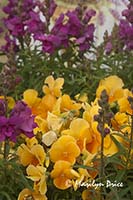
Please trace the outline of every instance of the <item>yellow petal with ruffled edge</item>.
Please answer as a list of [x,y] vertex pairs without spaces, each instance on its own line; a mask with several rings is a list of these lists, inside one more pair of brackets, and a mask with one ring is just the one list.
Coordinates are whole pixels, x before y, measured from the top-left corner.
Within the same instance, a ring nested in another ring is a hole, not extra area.
[[44,148],[39,144],[35,145],[31,148],[31,153],[35,156],[38,161],[40,165],[43,165],[44,161],[45,161],[46,155],[44,151]]
[[39,103],[41,100],[42,99],[38,98],[38,92],[36,90],[32,89],[27,89],[23,94],[23,99],[25,103],[26,103],[31,107],[35,104]]
[[53,181],[55,186],[60,189],[64,190],[72,186],[72,182],[71,179],[75,177],[74,176],[71,172],[71,163],[70,163],[66,161],[60,160],[61,161],[57,161],[54,166],[54,168],[51,173],[51,177],[55,180]]
[[31,179],[33,181],[40,181],[41,177],[42,177],[46,170],[43,166],[39,166],[29,165],[26,169],[27,174],[29,179]]
[[76,159],[80,154],[80,150],[77,144],[76,143],[76,139],[75,141],[74,137],[68,135],[64,135],[62,136],[54,143],[53,144],[49,152],[50,154],[50,158],[52,162],[55,162],[59,160],[63,160],[68,161],[73,164],[75,163]]

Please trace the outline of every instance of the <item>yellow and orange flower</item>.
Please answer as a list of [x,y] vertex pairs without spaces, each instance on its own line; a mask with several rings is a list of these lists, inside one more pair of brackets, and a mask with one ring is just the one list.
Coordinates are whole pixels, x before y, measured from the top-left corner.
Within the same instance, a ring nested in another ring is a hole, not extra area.
[[22,144],[18,147],[17,154],[19,157],[21,164],[25,166],[30,165],[28,164],[38,165],[38,164],[43,165],[43,164],[45,160],[46,155],[43,148],[40,144],[35,144],[30,146],[24,145],[26,144]]
[[57,78],[55,81],[53,76],[49,76],[45,79],[44,83],[45,85],[43,87],[43,92],[47,95],[51,94],[53,96],[57,97],[61,96],[61,90],[64,83],[64,79],[62,78]]
[[73,170],[70,162],[62,160],[60,160],[56,162],[54,166],[54,168],[51,173],[51,177],[55,180],[53,180],[55,186],[60,189],[64,190],[72,186],[72,179],[77,176],[78,178],[79,174],[74,170]]
[[125,89],[124,92],[124,96],[120,99],[118,100],[118,104],[120,108],[120,112],[125,112],[131,115],[133,115],[133,108],[131,108],[131,104],[129,103],[128,98],[129,97],[133,98],[133,93],[127,89]]
[[41,101],[41,98],[38,97],[38,92],[36,90],[32,89],[27,89],[23,94],[23,100],[31,109],[33,114],[39,113],[38,112],[38,107]]
[[35,119],[36,124],[37,122],[37,126],[34,130],[34,134],[37,134],[39,132],[43,133],[42,134],[48,131],[48,125],[47,120],[43,118],[40,116],[36,116]]
[[76,139],[75,141],[74,137],[68,135],[64,135],[62,136],[54,143],[53,144],[51,148],[49,154],[50,152],[50,158],[52,162],[55,162],[60,160],[64,160],[70,162],[72,164],[74,164],[76,160],[76,159],[80,154],[80,150],[77,144],[76,143]]
[[130,115],[129,117],[126,113],[122,112],[124,113],[118,112],[117,112],[111,122],[114,129],[114,130],[119,131],[124,133],[128,132],[129,133],[131,129],[130,124],[129,126],[130,119]]
[[42,195],[44,195],[45,194],[47,190],[46,180],[45,171],[46,173],[46,168],[42,167],[44,166],[39,166],[29,165],[26,170],[28,176],[26,176],[34,182],[34,190]]
[[73,120],[72,121],[70,124],[70,128],[61,132],[63,133],[61,134],[65,135],[69,135],[75,138],[78,145],[81,151],[82,151],[82,150],[84,147],[85,143],[90,143],[92,140],[92,136],[90,130],[90,126],[88,122],[84,119],[81,118],[77,118]]
[[101,94],[101,93],[104,89],[106,90],[109,97],[109,103],[111,103],[115,101],[116,101],[122,97],[123,97],[123,89],[122,89],[124,85],[123,81],[117,76],[115,75],[111,76],[110,76],[100,81],[99,85],[96,92],[96,97],[99,98]]
[[76,103],[76,101],[72,100],[69,95],[65,94],[61,97],[61,103],[60,107],[62,112],[68,111],[71,110],[79,110],[80,109],[82,105],[80,103]]

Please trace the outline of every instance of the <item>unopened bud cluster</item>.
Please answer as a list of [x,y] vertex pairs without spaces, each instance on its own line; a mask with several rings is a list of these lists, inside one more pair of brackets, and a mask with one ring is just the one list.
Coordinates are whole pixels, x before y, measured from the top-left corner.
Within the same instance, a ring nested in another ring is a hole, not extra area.
[[133,97],[131,96],[129,96],[128,99],[128,101],[132,110],[133,110]]
[[98,109],[98,114],[94,116],[94,120],[98,122],[97,130],[98,128],[98,130],[101,134],[101,135],[105,137],[106,135],[110,133],[110,129],[107,127],[105,127],[105,124],[110,125],[112,117],[113,117],[113,113],[110,110],[110,108],[108,102],[109,97],[108,96],[106,90],[104,90],[101,92],[100,99],[99,98],[98,103],[100,107],[99,111]]

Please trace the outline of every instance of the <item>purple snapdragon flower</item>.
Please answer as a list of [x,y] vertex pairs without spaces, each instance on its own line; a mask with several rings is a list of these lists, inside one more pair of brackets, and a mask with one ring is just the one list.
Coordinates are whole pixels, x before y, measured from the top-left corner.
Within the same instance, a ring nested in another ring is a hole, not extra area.
[[27,31],[30,33],[39,34],[43,32],[44,32],[45,25],[44,27],[45,23],[43,22],[42,22],[38,13],[34,11],[30,11],[29,15],[29,19],[24,22],[24,23],[27,27]]
[[120,21],[119,28],[119,36],[122,41],[124,44],[126,49],[131,50],[133,49],[133,3],[131,3],[128,5],[128,9],[127,9],[122,12],[123,16],[125,16],[125,19],[123,19]]
[[34,117],[31,112],[30,108],[23,102],[22,101],[18,101],[15,106],[13,110],[11,112],[9,116],[10,117],[0,116],[0,141],[5,141],[3,140],[8,139],[14,142],[16,142],[17,138],[20,134],[24,134],[28,137],[30,138],[34,136],[33,131],[33,130],[36,126],[36,124],[34,121]]
[[13,36],[17,37],[22,36],[24,35],[25,31],[24,30],[24,26],[22,21],[20,17],[18,16],[13,16],[12,18],[8,18],[4,20],[4,22],[7,28]]
[[[69,11],[65,14],[61,13],[60,15],[55,22],[50,34],[42,37],[43,44],[43,48],[44,52],[52,53],[60,48],[66,48],[73,43],[75,45],[80,47],[78,48],[82,51],[88,50],[90,47],[91,42],[93,41],[94,35],[94,31],[95,29],[94,24],[90,23],[92,24],[89,23],[90,19],[97,13],[93,10],[86,10],[86,11],[81,18],[80,13],[80,8],[76,8],[75,10],[71,11]],[[67,18],[64,17],[66,16]]]
[[132,25],[125,20],[121,20],[119,27],[119,34],[120,38],[123,42],[128,50],[132,50],[133,48],[133,25]]
[[85,29],[84,27],[84,31],[83,35],[76,40],[76,44],[78,44],[81,51],[84,51],[90,48],[91,43],[93,40],[93,34],[95,29],[94,24],[89,24]]
[[131,3],[128,5],[128,9],[125,9],[122,13],[122,15],[126,17],[126,18],[129,22],[129,23],[133,24],[133,3]]
[[83,20],[84,24],[88,24],[88,23],[91,19],[92,17],[96,15],[96,11],[92,9],[87,9],[83,17]]
[[[41,10],[39,9],[39,5],[40,6],[44,7],[43,3],[37,0],[22,0],[24,1],[16,0],[9,0],[8,4],[3,9],[3,10],[7,15],[7,16],[4,20],[5,27],[7,28],[11,37],[15,38],[18,40],[21,38],[19,37],[23,38],[28,34],[28,35],[33,34],[37,34],[44,33],[45,31],[45,22],[42,21],[40,16]],[[51,12],[53,12],[55,8],[54,3],[54,1],[51,6]]]
[[66,14],[66,15],[69,19],[66,25],[66,26],[68,29],[68,35],[72,36],[73,37],[78,37],[80,36],[80,32],[83,28],[83,26],[79,18],[78,17],[76,11],[75,13],[75,9],[74,11],[68,11]]
[[42,42],[42,47],[43,51],[51,54],[55,51],[55,49],[59,48],[61,44],[61,41],[59,37],[55,35],[51,34],[47,35],[40,35],[36,37],[36,39]]

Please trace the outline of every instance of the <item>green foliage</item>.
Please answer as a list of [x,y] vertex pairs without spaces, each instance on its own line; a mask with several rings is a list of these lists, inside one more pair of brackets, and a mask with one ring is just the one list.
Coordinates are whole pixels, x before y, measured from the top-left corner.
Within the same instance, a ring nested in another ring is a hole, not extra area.
[[0,200],[16,200],[18,197],[19,192],[25,187],[30,188],[30,184],[26,178],[25,175],[24,170],[20,164],[19,165],[17,158],[13,156],[15,155],[10,154],[11,158],[8,160],[4,159],[0,159],[0,194]]

